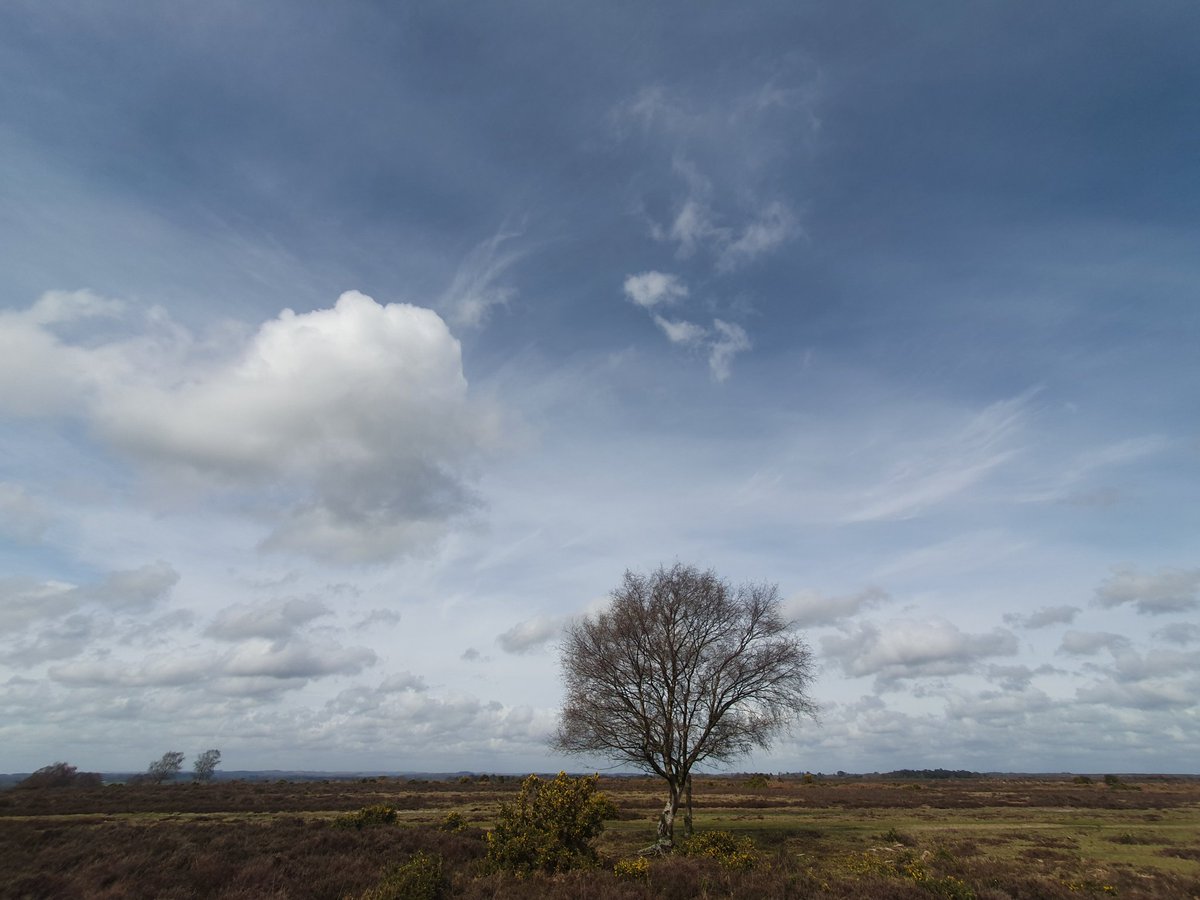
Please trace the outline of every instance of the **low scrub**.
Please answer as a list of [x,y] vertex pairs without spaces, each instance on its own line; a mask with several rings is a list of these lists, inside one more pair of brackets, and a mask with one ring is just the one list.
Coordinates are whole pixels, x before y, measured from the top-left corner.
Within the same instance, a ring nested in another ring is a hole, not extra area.
[[356,811],[337,816],[332,823],[334,828],[361,829],[371,827],[388,826],[395,825],[397,821],[397,811],[392,807],[380,804],[363,807]]
[[466,831],[469,826],[465,818],[459,813],[455,811],[451,811],[445,815],[437,827],[441,831],[452,833],[460,833]]

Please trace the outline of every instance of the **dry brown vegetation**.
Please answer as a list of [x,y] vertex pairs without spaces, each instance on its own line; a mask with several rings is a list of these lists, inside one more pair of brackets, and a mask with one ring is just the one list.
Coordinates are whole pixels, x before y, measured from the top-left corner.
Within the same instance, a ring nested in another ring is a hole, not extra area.
[[[677,856],[634,865],[638,850],[652,842],[662,783],[656,779],[601,779],[601,786],[620,811],[598,841],[599,867],[553,876],[516,876],[486,871],[484,834],[502,800],[513,797],[520,779],[429,782],[383,779],[319,783],[222,782],[206,785],[143,785],[3,791],[0,795],[0,896],[16,898],[357,898],[377,884],[385,870],[424,852],[438,856],[454,897],[653,898],[955,898],[1200,897],[1200,782],[1184,779],[1130,779],[1119,787],[1045,778],[926,781],[766,779],[731,776],[696,779],[697,829],[727,831],[755,847],[753,865],[730,865],[717,856]],[[359,828],[334,827],[339,815],[376,804],[397,809],[396,824]],[[465,830],[444,827],[449,818],[469,824]]]

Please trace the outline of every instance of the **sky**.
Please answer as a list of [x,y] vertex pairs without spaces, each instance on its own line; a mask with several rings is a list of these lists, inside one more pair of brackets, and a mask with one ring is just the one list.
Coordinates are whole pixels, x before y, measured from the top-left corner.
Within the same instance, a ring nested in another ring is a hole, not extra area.
[[0,7],[0,771],[26,772],[60,759],[94,771],[138,771],[167,750],[221,749],[223,769],[527,772],[595,769],[606,760],[556,756],[547,745],[562,697],[557,641],[565,624],[602,609],[625,573],[685,562],[740,582],[773,583],[813,654],[818,715],[734,766],[738,771],[887,771],[898,768],[1196,773],[1200,732],[1200,8],[1194,3],[1036,2],[462,3],[13,0]]

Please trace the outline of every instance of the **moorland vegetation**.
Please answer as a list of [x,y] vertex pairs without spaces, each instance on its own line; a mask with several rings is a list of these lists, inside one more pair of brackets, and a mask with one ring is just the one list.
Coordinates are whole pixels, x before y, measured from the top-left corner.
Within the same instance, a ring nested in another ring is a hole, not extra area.
[[228,781],[45,788],[0,791],[0,896],[7,898],[342,898],[591,898],[597,900],[668,898],[974,898],[990,900],[1119,896],[1141,900],[1200,896],[1200,780],[1121,777],[1116,787],[1097,776],[1087,785],[1062,777],[920,779],[778,776],[696,776],[695,834],[669,855],[642,854],[661,807],[659,778],[584,778],[608,802],[602,831],[592,833],[575,867],[510,867],[491,853],[488,837],[522,801],[523,780],[497,776],[435,781],[383,778],[297,783]]

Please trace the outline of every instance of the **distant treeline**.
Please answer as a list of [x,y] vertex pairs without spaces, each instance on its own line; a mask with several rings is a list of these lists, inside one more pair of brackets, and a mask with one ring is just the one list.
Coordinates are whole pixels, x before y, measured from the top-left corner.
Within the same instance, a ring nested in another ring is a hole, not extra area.
[[902,769],[884,773],[884,777],[903,779],[968,779],[981,777],[979,773],[967,770],[951,770],[938,768],[917,770],[909,769]]

